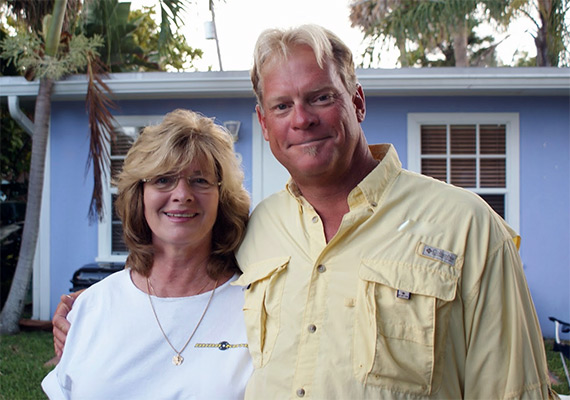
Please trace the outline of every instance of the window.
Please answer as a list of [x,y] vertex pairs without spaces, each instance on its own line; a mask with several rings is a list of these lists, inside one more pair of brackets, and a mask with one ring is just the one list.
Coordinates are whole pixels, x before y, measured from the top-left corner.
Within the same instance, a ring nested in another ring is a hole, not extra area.
[[481,114],[477,113],[457,114],[408,114],[408,145],[409,169],[470,190],[480,195],[491,207],[517,230],[519,223],[519,141],[518,114]]
[[[99,222],[98,249],[97,262],[123,262],[126,260],[127,250],[123,240],[122,231],[122,225],[115,211],[114,204],[117,192],[117,188],[111,184],[111,180],[107,179],[104,183],[104,220]],[[121,171],[124,159],[128,151],[138,136],[143,127],[152,124],[160,123],[164,116],[118,116],[115,119],[118,124],[115,131],[115,139],[108,146],[110,157],[110,164],[107,171],[107,176],[113,178]]]

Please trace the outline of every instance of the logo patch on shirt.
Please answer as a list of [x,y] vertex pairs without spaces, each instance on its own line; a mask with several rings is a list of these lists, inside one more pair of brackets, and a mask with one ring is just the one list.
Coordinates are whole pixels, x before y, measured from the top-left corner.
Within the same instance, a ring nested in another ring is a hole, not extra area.
[[411,293],[406,291],[401,290],[397,290],[396,297],[402,299],[409,300],[411,296]]
[[457,255],[448,251],[436,248],[428,245],[424,245],[421,254],[426,257],[445,263],[451,266],[455,266],[456,261],[457,259]]
[[248,348],[248,344],[247,343],[237,344],[231,344],[227,341],[223,341],[219,343],[199,343],[195,344],[195,348],[216,348],[222,351],[223,351],[234,348]]

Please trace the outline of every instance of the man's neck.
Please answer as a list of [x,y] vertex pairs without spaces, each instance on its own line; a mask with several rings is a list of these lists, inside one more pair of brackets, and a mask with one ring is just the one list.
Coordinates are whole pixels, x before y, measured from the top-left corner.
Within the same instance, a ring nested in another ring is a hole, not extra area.
[[345,177],[339,177],[333,182],[326,184],[319,182],[312,184],[307,184],[297,185],[304,198],[312,205],[321,218],[323,224],[326,241],[329,242],[339,229],[343,217],[349,210],[348,201],[348,197],[351,191],[375,168],[378,163],[372,156],[371,152],[367,152],[364,157],[358,158]]

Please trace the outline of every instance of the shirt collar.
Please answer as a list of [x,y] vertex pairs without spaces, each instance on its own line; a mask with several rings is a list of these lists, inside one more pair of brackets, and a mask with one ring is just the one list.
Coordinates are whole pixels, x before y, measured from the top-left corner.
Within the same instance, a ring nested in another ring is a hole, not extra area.
[[[349,196],[348,201],[352,209],[352,204],[358,203],[359,199],[363,195],[367,202],[374,207],[379,204],[382,196],[385,190],[402,169],[401,163],[393,145],[389,144],[378,144],[374,145],[370,145],[369,148],[374,158],[380,162],[352,191]],[[302,205],[304,200],[300,191],[293,180],[289,178],[286,187],[289,194],[293,197]]]
[[369,146],[371,152],[374,158],[380,162],[352,191],[349,196],[348,201],[350,206],[358,201],[357,199],[362,195],[372,207],[376,207],[381,201],[382,196],[402,169],[402,166],[397,153],[393,145],[389,144],[378,144]]

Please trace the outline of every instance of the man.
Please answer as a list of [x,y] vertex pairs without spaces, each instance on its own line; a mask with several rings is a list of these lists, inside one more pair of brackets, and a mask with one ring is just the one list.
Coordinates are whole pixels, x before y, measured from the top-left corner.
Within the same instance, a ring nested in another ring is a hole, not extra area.
[[261,35],[256,46],[251,76],[258,103],[257,112],[263,133],[277,159],[292,175],[286,189],[264,200],[252,214],[248,232],[237,256],[243,274],[237,283],[246,287],[244,312],[255,370],[246,390],[246,399],[279,398],[351,399],[364,398],[557,398],[550,388],[541,333],[515,242],[519,238],[483,201],[470,192],[403,170],[394,148],[389,145],[368,146],[360,125],[366,112],[364,92],[356,79],[351,52],[333,33],[316,26],[305,26],[288,31],[268,30]]
[[238,283],[247,286],[244,309],[250,349],[256,367],[245,395],[249,398],[407,398],[546,398],[553,395],[550,390],[542,338],[515,242],[516,234],[475,194],[401,169],[395,150],[390,145],[368,146],[360,125],[366,112],[364,92],[356,80],[351,52],[335,35],[319,27],[307,26],[288,31],[271,30],[263,33],[257,43],[251,77],[258,102],[257,111],[263,134],[276,158],[292,174],[286,190],[276,194],[261,203],[252,214],[246,238],[237,256],[243,273]]

